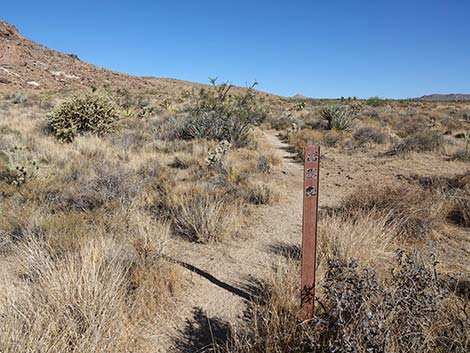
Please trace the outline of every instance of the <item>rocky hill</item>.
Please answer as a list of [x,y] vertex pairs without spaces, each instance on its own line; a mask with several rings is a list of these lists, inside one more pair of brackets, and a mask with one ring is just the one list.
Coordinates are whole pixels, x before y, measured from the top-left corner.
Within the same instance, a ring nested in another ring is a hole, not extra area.
[[202,85],[174,79],[133,76],[109,70],[84,62],[76,54],[64,54],[41,45],[21,35],[16,27],[0,20],[0,92],[16,90],[72,90],[89,89],[94,85],[98,86],[109,85],[115,87],[139,90],[147,90],[163,96],[170,95]]
[[470,94],[434,94],[430,95],[426,95],[419,98],[418,99],[418,100],[427,101],[470,101]]

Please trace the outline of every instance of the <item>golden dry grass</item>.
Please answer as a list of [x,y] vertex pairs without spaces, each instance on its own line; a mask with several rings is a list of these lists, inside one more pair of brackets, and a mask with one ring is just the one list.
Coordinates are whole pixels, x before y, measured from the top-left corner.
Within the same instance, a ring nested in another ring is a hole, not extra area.
[[[143,117],[127,117],[121,120],[115,133],[100,137],[88,134],[77,136],[72,143],[60,143],[46,130],[45,115],[50,110],[31,98],[28,104],[13,104],[7,98],[0,113],[1,150],[19,145],[25,158],[37,161],[39,171],[19,187],[11,184],[9,179],[1,177],[9,165],[0,165],[0,261],[1,265],[0,293],[0,352],[35,352],[39,351],[70,352],[151,352],[160,344],[162,328],[174,319],[171,313],[188,283],[180,265],[165,260],[165,245],[169,238],[179,234],[191,241],[201,242],[222,241],[235,237],[249,210],[243,205],[273,202],[275,198],[266,186],[261,194],[251,189],[281,163],[267,148],[259,144],[231,150],[221,169],[208,168],[207,155],[215,146],[217,142],[204,140],[186,141],[169,138],[161,128],[168,114],[163,112]],[[259,131],[253,133],[254,141],[259,137]]]

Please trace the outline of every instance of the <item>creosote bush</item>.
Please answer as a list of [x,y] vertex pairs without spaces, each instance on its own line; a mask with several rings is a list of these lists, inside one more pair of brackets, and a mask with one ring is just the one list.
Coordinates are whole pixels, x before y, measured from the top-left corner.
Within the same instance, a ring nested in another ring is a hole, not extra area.
[[437,151],[444,146],[444,140],[442,135],[438,132],[432,131],[425,131],[416,133],[407,137],[401,142],[395,145],[393,149],[393,153],[419,152],[430,152]]
[[63,103],[47,116],[49,126],[58,140],[65,142],[71,142],[77,135],[89,132],[98,135],[102,135],[113,131],[118,117],[117,109],[112,101],[105,97],[97,94],[89,94],[82,96],[75,96]]
[[259,99],[254,88],[257,83],[246,89],[244,93],[231,95],[232,85],[226,83],[218,85],[216,83],[216,79],[211,79],[212,86],[208,89],[201,89],[194,105],[188,109],[186,118],[176,126],[178,137],[185,139],[205,138],[221,141],[226,140],[236,147],[240,147],[248,145],[250,141],[250,135],[252,128],[262,123],[266,117],[266,113],[259,103]]
[[361,146],[369,143],[382,144],[386,141],[386,135],[378,129],[374,127],[370,126],[366,126],[356,130],[353,134],[353,138],[356,143]]
[[372,107],[377,107],[384,106],[387,102],[384,100],[376,96],[377,97],[372,97],[368,98],[365,102],[366,104]]

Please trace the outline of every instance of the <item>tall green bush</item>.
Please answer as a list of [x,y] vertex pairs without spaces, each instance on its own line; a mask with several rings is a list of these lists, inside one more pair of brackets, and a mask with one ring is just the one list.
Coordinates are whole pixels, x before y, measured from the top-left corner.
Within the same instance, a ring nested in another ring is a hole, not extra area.
[[225,83],[218,85],[216,83],[216,79],[211,79],[211,87],[208,89],[201,89],[195,103],[187,110],[188,116],[180,127],[178,133],[179,137],[184,139],[205,138],[221,141],[225,140],[237,147],[248,145],[251,129],[264,121],[266,114],[260,103],[254,88],[257,84],[257,82],[240,94],[231,95],[232,85]]

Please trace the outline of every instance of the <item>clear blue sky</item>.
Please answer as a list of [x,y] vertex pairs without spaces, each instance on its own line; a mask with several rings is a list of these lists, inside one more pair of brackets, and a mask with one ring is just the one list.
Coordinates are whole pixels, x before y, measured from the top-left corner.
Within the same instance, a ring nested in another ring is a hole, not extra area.
[[209,75],[240,85],[257,79],[262,90],[288,96],[298,93],[313,97],[374,96],[401,98],[412,97],[430,93],[470,93],[470,0],[369,0],[331,1],[203,0],[135,0],[131,1],[113,0],[23,0],[18,3],[14,1],[1,1],[0,18],[17,26],[24,35],[44,45],[63,52],[78,54],[81,59],[104,67],[132,74],[175,78],[206,83]]

